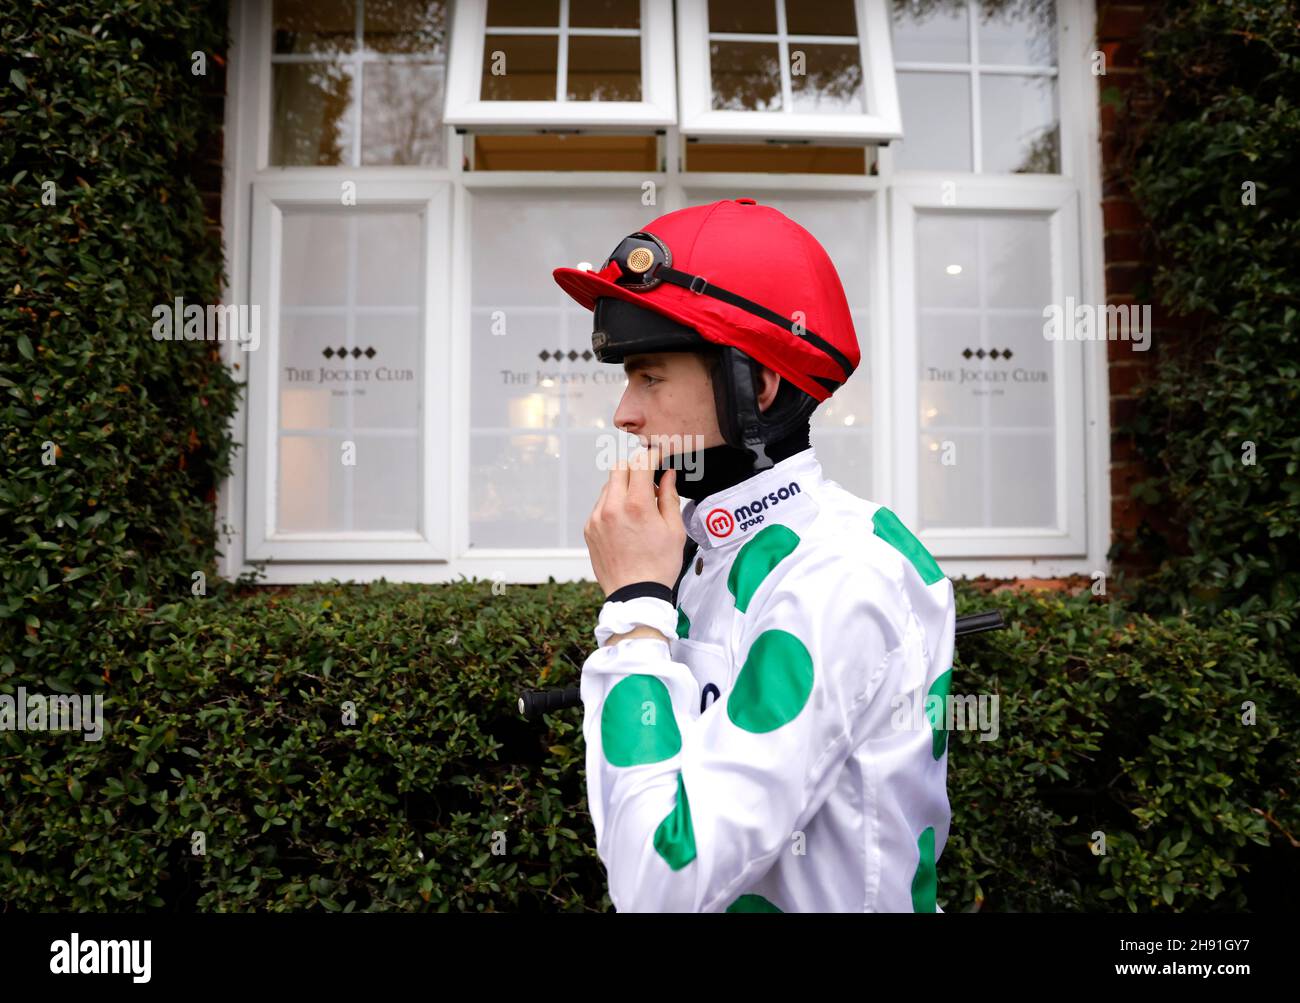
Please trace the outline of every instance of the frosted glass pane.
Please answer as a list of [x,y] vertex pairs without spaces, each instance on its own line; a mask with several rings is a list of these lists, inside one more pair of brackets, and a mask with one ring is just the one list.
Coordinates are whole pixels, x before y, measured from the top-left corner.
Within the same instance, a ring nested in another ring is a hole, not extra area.
[[916,220],[917,321],[920,443],[919,465],[922,523],[926,528],[1050,527],[1055,525],[1055,394],[1052,344],[1043,337],[1042,307],[1051,299],[1051,248],[1048,218],[1042,214],[961,214],[922,212]]
[[917,271],[916,276],[918,299],[923,308],[946,307],[973,307],[978,305],[979,281],[979,220],[975,217],[964,214],[921,213],[916,220]]
[[[391,531],[416,530],[419,459],[415,437],[401,438],[359,434],[351,436],[282,436],[279,451],[277,528],[284,532]],[[355,466],[343,463],[345,439],[354,442]]]
[[891,146],[898,169],[944,169],[969,171],[972,167],[970,76],[958,73],[929,73],[900,71],[896,74],[903,128],[905,139]]
[[342,305],[346,300],[347,274],[348,218],[342,213],[310,213],[286,212],[282,218],[281,301],[283,306],[322,305]]
[[[503,436],[476,434],[471,437],[470,488],[470,547],[475,548],[531,548],[560,546],[561,440],[557,435],[533,434]],[[596,499],[594,495],[589,502],[582,500],[588,514]],[[570,513],[564,512],[566,524]]]
[[[277,489],[279,529],[286,532],[415,531],[419,508],[421,345],[424,295],[420,284],[423,256],[422,216],[412,211],[354,210],[345,211],[286,211],[282,221],[281,308],[277,326],[278,350],[279,479]],[[347,466],[340,448],[346,440],[355,443],[356,466]]]
[[[612,417],[627,381],[620,365],[598,363],[591,353],[592,316],[555,284],[551,270],[587,261],[597,268],[622,237],[641,228],[666,210],[640,205],[639,190],[631,198],[622,193],[496,192],[475,195],[470,205],[471,253],[471,467],[472,546],[533,548],[584,545],[573,538],[571,521],[581,509],[584,522],[600,490],[588,494],[579,473],[590,461],[570,454],[576,442],[591,450],[587,436],[563,435],[566,429],[588,429],[591,435],[612,431]],[[511,430],[511,435],[486,434],[495,429]]]
[[421,256],[423,219],[420,214],[409,212],[372,212],[359,215],[356,221],[358,242],[356,302],[360,305],[391,306],[414,306],[422,300],[419,279],[422,268]]

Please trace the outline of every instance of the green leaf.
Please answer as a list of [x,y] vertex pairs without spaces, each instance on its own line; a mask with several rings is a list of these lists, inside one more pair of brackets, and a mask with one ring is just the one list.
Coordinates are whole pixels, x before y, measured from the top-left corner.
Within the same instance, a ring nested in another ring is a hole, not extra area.
[[19,334],[17,338],[17,347],[21,355],[27,359],[34,361],[35,355],[31,342],[26,334]]
[[10,70],[9,78],[12,85],[21,91],[26,92],[27,88],[27,82],[24,74],[16,67]]

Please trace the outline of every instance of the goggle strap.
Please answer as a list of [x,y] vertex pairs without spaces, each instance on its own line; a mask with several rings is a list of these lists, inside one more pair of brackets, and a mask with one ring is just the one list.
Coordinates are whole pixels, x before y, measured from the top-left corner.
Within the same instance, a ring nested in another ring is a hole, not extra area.
[[[696,276],[662,264],[654,271],[654,276],[698,294],[711,296],[751,313],[794,333],[794,322],[757,303],[704,280],[702,276]],[[855,371],[849,360],[831,344],[805,327],[803,335],[796,335],[816,347],[835,361],[843,371],[846,379]],[[841,384],[830,380],[829,390],[836,388]],[[828,381],[814,377],[825,386]]]

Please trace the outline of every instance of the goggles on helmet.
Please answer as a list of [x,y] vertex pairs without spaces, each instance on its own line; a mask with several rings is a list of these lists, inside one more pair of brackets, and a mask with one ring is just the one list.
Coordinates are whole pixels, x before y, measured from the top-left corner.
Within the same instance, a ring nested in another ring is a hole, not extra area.
[[601,267],[602,272],[613,262],[618,265],[621,275],[613,280],[615,285],[637,292],[645,292],[665,282],[679,286],[699,295],[708,295],[780,326],[831,357],[844,372],[843,380],[837,382],[818,377],[818,381],[832,390],[849,378],[855,369],[848,358],[831,344],[804,326],[796,330],[794,322],[760,304],[708,282],[703,276],[695,275],[673,268],[671,251],[661,238],[648,232],[638,231],[623,238]]

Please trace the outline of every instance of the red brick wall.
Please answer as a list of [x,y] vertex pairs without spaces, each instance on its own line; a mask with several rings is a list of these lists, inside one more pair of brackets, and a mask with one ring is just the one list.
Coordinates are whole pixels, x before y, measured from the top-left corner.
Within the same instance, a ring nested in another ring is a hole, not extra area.
[[[1132,99],[1140,61],[1139,33],[1159,5],[1152,3],[1116,3],[1099,0],[1097,7],[1097,46],[1105,55],[1106,75],[1099,80],[1101,93],[1100,118],[1106,303],[1135,304],[1140,285],[1149,279],[1149,265],[1144,259],[1144,221],[1116,168],[1122,136],[1116,105],[1105,98],[1108,90]],[[1131,438],[1114,429],[1135,414],[1135,391],[1157,363],[1162,321],[1157,304],[1152,304],[1153,337],[1150,351],[1134,352],[1129,342],[1108,340],[1111,436],[1110,491],[1112,522],[1112,543],[1122,549],[1114,555],[1116,565],[1134,572],[1149,566],[1140,550],[1134,550],[1135,534],[1141,521],[1154,517],[1130,496],[1132,485],[1148,475],[1138,458]]]

